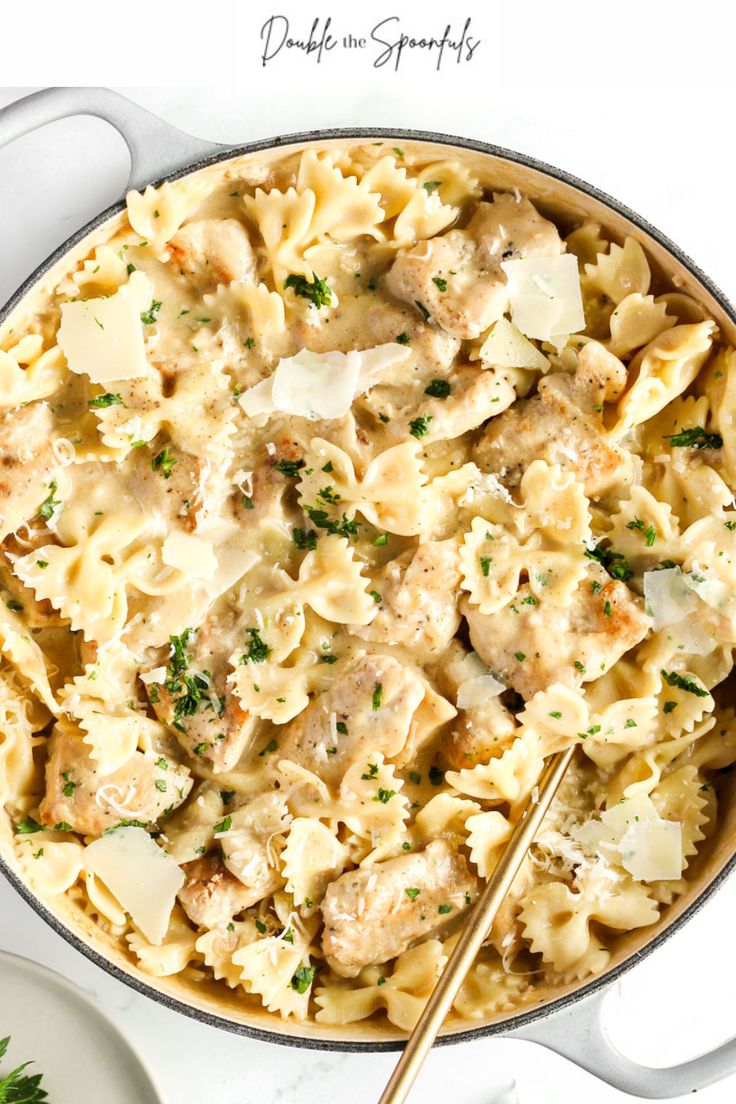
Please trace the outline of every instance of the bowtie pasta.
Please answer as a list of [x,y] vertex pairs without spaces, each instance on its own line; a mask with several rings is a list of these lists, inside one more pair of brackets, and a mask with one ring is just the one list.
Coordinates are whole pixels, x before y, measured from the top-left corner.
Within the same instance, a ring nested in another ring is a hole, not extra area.
[[638,240],[612,241],[592,222],[563,231],[520,192],[492,192],[459,161],[377,143],[290,153],[268,163],[245,158],[137,194],[60,279],[5,326],[0,345],[0,654],[0,789],[23,874],[43,897],[65,894],[154,979],[186,972],[236,992],[244,1007],[333,1026],[377,1016],[408,1032],[450,953],[465,914],[494,868],[548,755],[576,743],[580,751],[455,1006],[456,1017],[475,1021],[532,1002],[541,986],[569,984],[606,969],[624,933],[652,925],[687,886],[688,867],[717,821],[717,774],[736,760],[736,724],[723,692],[736,644],[736,358],[698,302],[656,279]]

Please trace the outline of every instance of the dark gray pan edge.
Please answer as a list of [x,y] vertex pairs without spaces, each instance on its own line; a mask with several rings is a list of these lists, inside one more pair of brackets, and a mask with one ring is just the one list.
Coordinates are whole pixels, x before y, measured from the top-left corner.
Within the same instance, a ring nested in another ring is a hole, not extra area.
[[[291,134],[222,149],[211,156],[194,162],[152,183],[178,179],[194,171],[231,158],[290,145],[331,140],[363,138],[436,143],[489,155],[533,169],[589,195],[626,219],[656,241],[692,274],[713,297],[736,325],[736,310],[725,295],[678,246],[646,220],[612,197],[577,177],[532,157],[494,145],[452,135],[422,131],[382,128],[339,128]],[[314,1038],[299,1038],[242,1024],[195,1008],[166,994],[121,969],[84,942],[47,908],[0,856],[0,871],[26,902],[57,934],[101,969],[129,987],[169,1009],[214,1027],[260,1041],[324,1051],[369,1052],[397,1051],[403,1048],[404,1041],[333,1041]],[[713,879],[680,916],[641,949],[614,968],[565,996],[536,1009],[531,1009],[495,1024],[479,1026],[438,1038],[435,1045],[447,1045],[492,1036],[502,1036],[550,1016],[607,987],[662,944],[701,909],[736,867],[736,852]],[[0,311],[0,324],[47,271],[86,236],[126,206],[121,199],[77,231],[46,259],[24,282]]]

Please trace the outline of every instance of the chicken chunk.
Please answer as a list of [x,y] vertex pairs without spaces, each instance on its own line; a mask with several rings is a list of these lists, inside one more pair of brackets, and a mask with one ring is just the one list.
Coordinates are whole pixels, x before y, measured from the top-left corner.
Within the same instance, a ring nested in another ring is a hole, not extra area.
[[168,246],[173,261],[196,288],[203,291],[213,289],[219,284],[227,284],[234,281],[253,282],[256,275],[256,257],[247,230],[237,219],[202,219],[188,223],[175,234]]
[[514,402],[516,394],[513,386],[502,370],[491,369],[485,370],[469,366],[463,366],[453,372],[451,379],[451,392],[447,398],[425,398],[416,415],[428,417],[428,431],[425,441],[454,439],[480,426],[489,419],[500,414]]
[[388,760],[399,756],[407,742],[414,717],[425,697],[428,688],[418,676],[391,657],[377,655],[362,657],[354,661],[328,690],[317,696],[287,727],[279,743],[279,757],[294,761],[316,774],[329,784],[338,784],[347,768],[367,755],[380,751]]
[[493,203],[480,203],[467,228],[467,233],[478,242],[481,258],[490,264],[498,261],[531,257],[557,256],[564,251],[558,230],[554,223],[544,218],[527,198],[518,197],[512,193],[495,193]]
[[477,244],[466,231],[458,230],[428,241],[423,241],[399,252],[386,278],[386,288],[398,298],[409,303],[421,303],[438,326],[447,333],[459,339],[475,338],[502,316],[508,307],[505,277],[496,263],[488,263]]
[[558,681],[573,686],[596,679],[624,654],[644,638],[651,624],[643,609],[643,604],[623,583],[611,579],[602,567],[592,564],[575,592],[569,605],[561,608],[545,600],[534,605],[526,603],[528,588],[522,586],[514,603],[493,615],[483,615],[465,600],[461,608],[467,620],[472,644],[485,663],[527,700],[537,692]]
[[234,768],[251,740],[258,722],[256,718],[243,709],[226,681],[231,671],[229,662],[236,630],[234,613],[220,604],[206,619],[193,637],[188,637],[185,646],[188,668],[172,678],[169,667],[168,687],[157,683],[149,685],[149,697],[160,720],[173,728],[176,738],[185,751],[210,763],[215,773],[226,772]]
[[35,403],[8,413],[0,422],[0,540],[4,538],[22,523],[36,514],[45,499],[51,495],[53,475],[58,463],[52,448],[51,431],[53,422],[51,412],[46,403]]
[[[325,316],[319,327],[295,320],[295,336],[299,346],[315,352],[324,352],[336,349],[351,349],[362,350],[395,341],[400,335],[407,335],[414,362],[419,368],[435,370],[448,368],[459,350],[459,341],[435,326],[428,325],[416,305],[390,304],[376,292],[375,300],[364,293],[341,297],[339,305]],[[403,373],[410,379],[413,369],[411,360]]]
[[456,917],[472,903],[478,892],[478,880],[470,870],[464,857],[443,838],[430,843],[425,850],[345,873],[328,887],[322,906],[324,924],[323,949],[329,964],[335,972],[344,977],[354,977],[365,965],[382,963],[394,958],[416,941]]
[[518,403],[488,424],[475,449],[475,460],[483,470],[495,473],[509,488],[518,485],[527,466],[537,458],[577,473],[584,482],[587,496],[598,500],[613,488],[626,486],[633,478],[631,457],[607,441],[600,413],[592,409],[589,389],[579,378],[554,373],[540,381],[537,394]]
[[457,631],[461,620],[456,607],[456,595],[459,578],[458,556],[456,542],[449,540],[429,542],[420,546],[408,562],[402,559],[390,561],[377,581],[377,587],[381,600],[378,612],[370,625],[352,628],[353,634],[366,640],[384,644],[406,644],[422,663],[445,650]]
[[[440,741],[440,751],[447,766],[457,770],[488,762],[493,758],[502,754],[514,737],[516,726],[513,715],[497,696],[486,701],[482,705],[459,709],[456,719]],[[451,641],[447,650],[431,670],[440,691],[453,701],[457,700],[458,690],[465,681],[486,672],[485,666],[455,638]]]
[[562,252],[562,244],[556,226],[540,215],[529,201],[509,194],[497,194],[493,203],[481,203],[467,227],[418,244],[399,252],[386,278],[386,287],[397,298],[412,304],[421,303],[438,326],[456,338],[475,339],[509,309],[505,275],[500,267],[502,261],[517,257],[557,255]]
[[179,891],[178,897],[189,919],[199,927],[209,929],[228,923],[251,904],[251,892],[227,870],[220,855],[214,852],[181,867],[187,877],[187,881]]
[[51,737],[46,773],[46,793],[39,809],[42,822],[50,827],[60,823],[68,823],[74,831],[84,835],[98,836],[106,829],[128,819],[154,823],[168,811],[179,806],[186,798],[192,786],[192,778],[187,768],[156,753],[155,758],[136,750],[124,766],[109,774],[102,776],[80,735],[66,727],[58,726]]

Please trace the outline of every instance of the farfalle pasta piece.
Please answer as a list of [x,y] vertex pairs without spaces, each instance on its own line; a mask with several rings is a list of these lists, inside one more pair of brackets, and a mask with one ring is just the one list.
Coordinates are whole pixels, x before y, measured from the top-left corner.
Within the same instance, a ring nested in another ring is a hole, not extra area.
[[506,971],[500,958],[495,957],[477,961],[469,971],[453,1003],[453,1008],[459,1015],[472,1020],[478,1020],[517,1007],[525,992],[529,987],[529,979],[521,975]]
[[355,558],[355,552],[346,538],[330,535],[320,539],[316,550],[309,552],[302,562],[291,597],[310,607],[319,616],[328,621],[344,624],[365,625],[375,616],[375,602],[366,589],[370,581],[363,575],[361,562]]
[[669,503],[660,501],[643,486],[634,485],[629,498],[621,503],[620,508],[611,518],[612,526],[606,534],[611,546],[635,567],[655,558],[659,561],[668,560],[678,553],[679,526]]
[[331,830],[319,821],[306,817],[297,817],[291,823],[285,847],[281,855],[283,876],[286,880],[286,890],[293,895],[295,905],[310,909],[320,903],[328,884],[341,874],[347,863],[347,850]]
[[621,300],[612,313],[609,320],[610,334],[609,349],[618,357],[624,356],[650,343],[666,330],[676,324],[677,319],[667,314],[667,303],[639,292],[633,292]]
[[12,799],[17,802],[23,797],[31,795],[35,789],[36,771],[34,760],[34,746],[38,741],[34,739],[28,713],[28,703],[15,686],[12,674],[5,668],[0,673],[0,796],[4,802]]
[[58,291],[72,299],[78,297],[86,298],[112,294],[128,281],[129,273],[123,249],[115,249],[107,245],[102,245],[95,249],[93,256],[84,261],[80,269],[60,285]]
[[513,826],[504,815],[496,811],[478,813],[469,817],[466,821],[468,832],[467,844],[470,850],[470,858],[481,877],[487,878],[495,867],[511,834]]
[[46,398],[55,393],[61,385],[64,377],[64,358],[59,347],[55,345],[44,351],[41,335],[28,335],[6,350],[0,350],[0,409],[12,409],[25,404]]
[[634,292],[643,296],[648,293],[650,282],[650,270],[644,251],[638,241],[631,237],[626,237],[623,247],[613,242],[608,253],[599,253],[594,264],[585,264],[586,280],[616,305]]
[[244,311],[247,322],[252,335],[257,338],[272,338],[285,332],[285,315],[284,300],[278,292],[272,291],[263,283],[258,284],[240,281],[218,288],[217,293],[205,294],[203,298],[209,309],[221,311],[226,315],[233,305],[238,311]]
[[270,268],[272,272],[276,288],[280,291],[288,274],[303,271],[302,251],[310,242],[310,229],[316,208],[316,197],[313,191],[298,192],[292,187],[283,193],[275,189],[266,192],[258,187],[253,196],[244,196],[246,210],[259,229]]
[[691,384],[710,353],[716,330],[715,322],[708,321],[692,325],[679,325],[666,330],[641,350],[630,366],[630,376],[634,382],[618,404],[619,419],[613,431],[614,437],[654,416]]
[[573,891],[563,882],[553,882],[536,887],[523,899],[520,916],[524,937],[529,942],[531,951],[540,954],[544,962],[549,963],[559,972],[569,970],[588,952],[594,937],[590,929],[591,922],[596,921],[616,930],[631,930],[654,923],[658,917],[658,910],[647,889],[626,879],[617,882],[614,893],[603,883],[591,879],[578,891]]
[[42,649],[19,615],[21,611],[10,608],[15,604],[6,591],[0,591],[0,651],[13,666],[51,713],[57,714],[59,710],[58,702],[50,684],[47,662]]
[[712,413],[713,427],[722,437],[722,453],[725,472],[731,489],[736,488],[736,350],[729,347],[719,352],[708,371],[706,379],[706,396],[708,405]]
[[173,912],[165,935],[161,944],[151,944],[136,927],[125,937],[130,950],[134,953],[142,970],[154,977],[169,977],[181,972],[197,957],[195,947],[197,940],[197,934],[188,923],[181,909],[176,907]]
[[158,187],[149,184],[143,192],[131,191],[126,194],[126,201],[128,220],[133,230],[156,251],[160,251],[199,205],[209,189],[207,180],[195,177],[173,182],[166,181]]
[[351,987],[339,982],[318,988],[315,995],[315,1002],[319,1008],[315,1018],[321,1024],[346,1024],[365,1019],[380,1009],[385,1009],[388,1020],[404,1031],[410,1031],[415,1025],[447,961],[441,943],[435,939],[427,941],[399,955],[392,971],[386,975],[382,975],[378,967],[365,967]]
[[365,861],[371,863],[381,862],[400,851],[401,843],[405,837],[405,823],[409,816],[409,799],[402,791],[404,782],[396,775],[394,766],[386,763],[382,754],[378,752],[371,756],[369,762],[356,764],[347,770],[340,786],[338,802],[333,808],[331,815],[333,822],[342,821],[349,830],[369,842],[371,850]]
[[[296,929],[289,929],[279,937],[266,936],[236,950],[232,956],[232,963],[240,969],[240,980],[246,991],[257,995],[269,1011],[278,1012],[285,1018],[292,1016],[299,1020],[306,1019],[314,970],[310,965],[308,952],[303,940]],[[292,942],[285,940],[286,933],[291,932]]]
[[369,464],[362,479],[357,477],[352,460],[344,450],[322,438],[313,438],[307,463],[298,486],[300,501],[303,506],[352,517],[358,512],[378,529],[406,536],[418,534],[422,528],[422,488],[426,481],[419,456],[420,446],[414,441],[394,446],[378,454]]
[[[249,916],[244,921],[231,921],[226,925],[214,927],[200,935],[196,940],[195,946],[197,953],[202,955],[205,965],[211,969],[215,978],[223,981],[232,989],[237,988],[241,981],[241,967],[233,962],[233,955],[236,951],[253,943],[258,939],[259,930],[255,922],[257,918]],[[258,920],[259,925],[264,928],[263,921]]]
[[167,728],[142,714],[131,711],[125,716],[111,716],[91,708],[78,723],[84,734],[83,740],[89,749],[90,757],[96,762],[99,775],[105,777],[115,772],[127,763],[139,747],[151,747],[167,737]]
[[320,239],[326,236],[337,242],[347,242],[364,235],[376,238],[381,235],[377,228],[385,216],[380,203],[380,196],[365,186],[359,186],[358,181],[354,176],[344,176],[335,165],[329,153],[318,154],[315,150],[307,150],[301,155],[296,188],[303,193],[310,191],[315,195],[315,207],[309,231],[310,240]]
[[42,831],[27,835],[15,835],[15,848],[18,859],[36,890],[46,896],[56,896],[64,893],[76,883],[82,873],[84,862],[84,848],[76,838],[69,833],[58,831]]
[[572,473],[563,473],[559,467],[547,465],[544,461],[534,461],[526,470],[521,483],[521,496],[526,507],[515,516],[510,512],[512,523],[504,526],[486,522],[483,517],[476,517],[465,537],[460,559],[463,589],[469,592],[471,605],[477,605],[481,614],[492,614],[510,603],[519,588],[522,572],[527,574],[531,592],[538,599],[544,598],[556,605],[567,605],[573,592],[585,573],[584,543],[590,539],[590,514],[583,487]]
[[407,246],[419,241],[423,241],[434,237],[453,223],[458,216],[458,207],[443,203],[439,189],[428,190],[423,187],[416,189],[413,196],[395,219],[393,231],[394,240],[398,246]]
[[424,840],[428,841],[453,832],[464,839],[467,834],[466,825],[469,817],[480,813],[481,807],[475,802],[462,799],[443,792],[433,797],[417,812],[414,823],[414,828]]

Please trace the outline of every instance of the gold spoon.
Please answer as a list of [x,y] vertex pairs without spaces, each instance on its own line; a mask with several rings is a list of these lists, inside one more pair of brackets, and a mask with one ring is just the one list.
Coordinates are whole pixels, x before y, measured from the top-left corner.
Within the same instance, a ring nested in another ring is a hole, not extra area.
[[471,911],[459,940],[408,1041],[378,1104],[403,1104],[468,972],[489,932],[494,919],[546,814],[574,754],[575,745],[552,756],[511,835],[504,853]]

